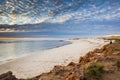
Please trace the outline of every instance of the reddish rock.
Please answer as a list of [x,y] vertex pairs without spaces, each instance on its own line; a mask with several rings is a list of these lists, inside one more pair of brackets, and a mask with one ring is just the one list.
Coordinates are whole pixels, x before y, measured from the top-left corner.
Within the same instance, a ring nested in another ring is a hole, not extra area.
[[71,62],[67,65],[70,66],[74,66],[77,65],[73,62]]

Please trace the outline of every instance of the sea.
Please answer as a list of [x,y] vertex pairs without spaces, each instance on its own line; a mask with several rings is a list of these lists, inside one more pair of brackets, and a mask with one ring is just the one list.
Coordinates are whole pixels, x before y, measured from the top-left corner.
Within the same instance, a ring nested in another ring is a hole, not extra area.
[[26,56],[28,55],[41,53],[42,51],[58,47],[66,45],[71,43],[71,42],[60,40],[41,40],[43,41],[39,40],[8,40],[4,41],[6,40],[2,41],[1,39],[0,44],[0,62],[14,59]]

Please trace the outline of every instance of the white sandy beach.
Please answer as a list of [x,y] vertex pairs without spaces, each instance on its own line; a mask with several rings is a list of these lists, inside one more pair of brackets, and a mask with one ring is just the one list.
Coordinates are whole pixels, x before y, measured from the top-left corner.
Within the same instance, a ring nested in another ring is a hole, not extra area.
[[103,45],[107,43],[108,42],[104,42],[104,40],[100,39],[81,39],[77,40],[68,40],[72,42],[72,44],[67,45],[60,47],[55,48],[44,51],[41,53],[31,55],[17,59],[10,61],[6,63],[0,65],[0,74],[4,73],[8,71],[12,71],[14,75],[16,75],[17,78],[28,78],[36,76],[44,72],[48,72],[56,65],[66,65],[70,62],[73,61],[71,62],[76,62],[78,61],[80,56],[82,56],[86,53],[93,50],[93,49],[102,47]]

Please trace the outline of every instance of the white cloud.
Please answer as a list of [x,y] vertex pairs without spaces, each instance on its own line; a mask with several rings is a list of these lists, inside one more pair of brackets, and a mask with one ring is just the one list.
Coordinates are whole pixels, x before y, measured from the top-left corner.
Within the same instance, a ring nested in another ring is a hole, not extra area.
[[49,23],[49,21],[53,23],[63,23],[71,19],[72,17],[72,15],[71,14],[68,14],[64,15],[58,16],[55,18],[50,18],[52,19],[48,21]]
[[50,18],[51,17],[45,17],[47,16],[43,17],[45,16],[41,17],[38,17],[40,16],[36,17],[26,16],[14,14],[10,14],[7,16],[2,15],[4,16],[0,16],[0,17],[2,20],[1,22],[0,20],[0,24],[7,24],[12,25],[17,24],[21,25],[22,24],[33,24],[40,23],[44,22]]
[[49,19],[51,18],[49,17],[40,17],[42,18],[38,18],[37,21],[36,19],[34,23],[40,23],[44,22]]
[[2,28],[1,27],[0,32],[26,32],[23,30],[18,30],[7,28]]

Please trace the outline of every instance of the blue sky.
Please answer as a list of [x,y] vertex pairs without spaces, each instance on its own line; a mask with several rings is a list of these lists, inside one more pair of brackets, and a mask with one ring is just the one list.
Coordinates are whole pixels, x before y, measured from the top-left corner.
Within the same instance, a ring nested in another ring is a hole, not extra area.
[[56,23],[63,23],[67,21],[71,20],[77,23],[78,22],[84,21],[87,20],[93,21],[95,20],[99,21],[108,20],[106,21],[113,20],[119,20],[120,18],[120,0],[0,0],[0,24],[7,24],[11,25],[18,24],[33,24],[45,22]]
[[[44,26],[49,28],[47,28],[47,32],[51,30],[49,25],[54,26],[54,27],[56,31],[56,27],[58,26],[62,26],[61,31],[65,31],[67,30],[69,32],[71,28],[72,29],[74,30],[74,26],[80,28],[74,32],[79,32],[79,29],[83,31],[84,33],[84,28],[90,28],[90,30],[93,30],[93,28],[99,31],[100,29],[101,31],[104,25],[105,28],[109,28],[111,31],[115,29],[115,31],[118,30],[118,31],[120,30],[119,25],[120,27],[120,0],[0,0],[0,25],[3,25],[1,26],[0,27],[0,32],[38,32],[45,31],[44,27],[40,28],[42,26],[45,24],[49,24]],[[33,27],[26,27],[23,26],[27,24],[35,24],[31,26]],[[17,28],[15,25],[24,25],[22,26]],[[10,25],[9,27],[4,27],[5,24]],[[40,24],[39,26],[37,25],[38,28],[34,27],[36,24]],[[58,25],[56,26],[55,26],[56,24]],[[83,27],[86,26],[88,27]]]

